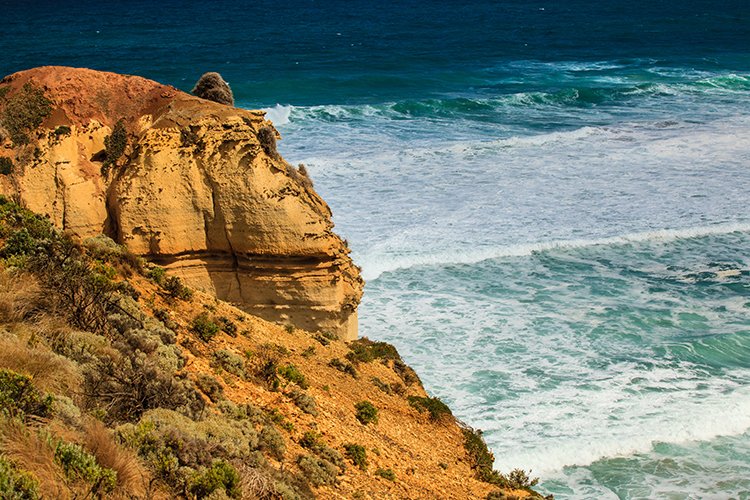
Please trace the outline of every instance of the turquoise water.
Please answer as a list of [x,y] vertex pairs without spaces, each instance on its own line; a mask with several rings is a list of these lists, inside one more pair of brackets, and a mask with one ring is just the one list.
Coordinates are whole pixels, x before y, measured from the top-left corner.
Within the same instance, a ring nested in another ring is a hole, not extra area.
[[338,232],[347,238],[368,282],[360,313],[361,334],[394,343],[421,375],[428,391],[446,400],[463,421],[484,429],[502,472],[520,466],[541,477],[540,489],[564,499],[750,498],[750,167],[750,22],[747,0],[641,2],[576,0],[534,3],[523,0],[452,2],[283,2],[183,1],[77,2],[73,5],[34,0],[3,5],[0,73],[46,64],[63,64],[139,74],[188,90],[203,71],[219,70],[232,86],[239,106],[265,109],[285,138],[278,147],[291,163],[305,162],[318,190],[331,205]]

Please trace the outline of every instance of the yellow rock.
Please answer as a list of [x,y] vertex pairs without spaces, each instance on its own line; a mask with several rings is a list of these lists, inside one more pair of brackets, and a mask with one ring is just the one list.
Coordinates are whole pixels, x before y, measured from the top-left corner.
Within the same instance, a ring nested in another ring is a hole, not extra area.
[[[267,126],[277,135],[263,112],[243,110],[207,101],[143,78],[64,67],[43,67],[10,75],[0,85],[10,85],[9,99],[26,81],[45,90],[45,95],[53,102],[53,111],[38,130],[31,133],[31,144],[17,147],[6,140],[0,155],[12,157],[15,165],[12,175],[0,177],[0,192],[17,197],[31,210],[48,215],[56,225],[83,238],[103,233],[183,278],[190,285],[213,294],[265,319],[292,324],[307,330],[329,330],[348,340],[357,336],[356,311],[364,284],[344,242],[334,233],[329,206],[316,194],[306,176],[284,161],[272,146],[260,144],[259,131]],[[104,142],[118,120],[122,120],[129,135],[125,153],[110,169],[103,169],[106,157]],[[70,133],[54,133],[57,126],[70,127]]]

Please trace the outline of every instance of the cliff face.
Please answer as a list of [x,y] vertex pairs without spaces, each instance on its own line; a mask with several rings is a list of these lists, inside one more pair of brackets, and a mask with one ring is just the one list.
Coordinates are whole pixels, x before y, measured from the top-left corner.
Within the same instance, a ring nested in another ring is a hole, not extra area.
[[[187,283],[237,305],[251,313],[273,321],[288,322],[307,330],[329,330],[348,340],[357,336],[356,310],[364,284],[350,258],[348,246],[332,231],[331,210],[312,188],[309,179],[276,154],[274,141],[267,138],[277,134],[262,112],[238,109],[203,100],[144,78],[62,67],[45,67],[17,73],[0,81],[0,90],[7,88],[0,103],[1,115],[27,82],[42,90],[52,106],[40,127],[28,131],[29,144],[15,144],[5,137],[0,155],[12,160],[12,173],[0,176],[0,192],[13,197],[35,212],[49,215],[54,224],[83,238],[103,233],[185,279]],[[128,135],[123,156],[108,159],[105,138],[112,137],[119,121]]]

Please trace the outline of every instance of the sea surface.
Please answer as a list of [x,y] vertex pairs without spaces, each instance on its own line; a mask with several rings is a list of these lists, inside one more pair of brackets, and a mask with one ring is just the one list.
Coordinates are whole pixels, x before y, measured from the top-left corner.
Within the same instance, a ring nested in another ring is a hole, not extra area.
[[541,478],[539,489],[560,499],[705,499],[750,498],[750,88],[750,4],[746,1],[468,1],[324,2],[320,1],[256,2],[46,2],[3,2],[0,74],[45,64],[84,66],[146,76],[188,90],[203,71],[219,71],[230,82],[239,106],[265,109],[284,137],[279,147],[289,162],[306,164],[318,191],[332,207],[338,232],[348,240],[368,282],[360,310],[361,334],[393,343],[421,375],[428,392],[445,400],[463,422],[483,429],[501,472],[523,467]]

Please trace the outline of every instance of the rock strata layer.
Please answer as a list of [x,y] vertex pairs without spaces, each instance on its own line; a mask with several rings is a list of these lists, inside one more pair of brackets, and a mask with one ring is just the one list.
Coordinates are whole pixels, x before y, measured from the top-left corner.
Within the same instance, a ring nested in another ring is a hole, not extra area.
[[[10,75],[0,82],[0,114],[27,82],[43,91],[53,108],[39,127],[29,131],[29,144],[13,144],[5,131],[0,155],[11,160],[11,172],[0,176],[0,192],[14,197],[34,212],[48,214],[54,224],[83,238],[103,233],[185,279],[192,286],[203,289],[260,317],[310,330],[329,330],[348,340],[357,336],[356,310],[364,287],[358,269],[351,261],[347,245],[333,231],[330,209],[314,190],[305,172],[288,165],[275,150],[276,131],[261,111],[248,111],[207,101],[143,78],[67,67],[42,67]],[[118,122],[124,125],[127,141],[123,156],[108,159],[105,139],[112,136]]]

